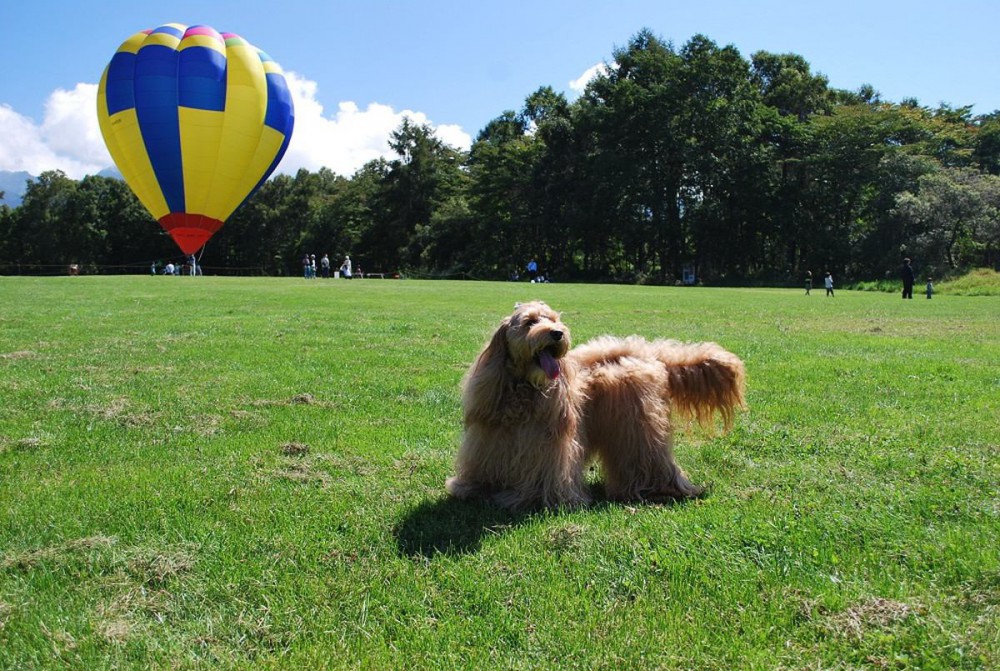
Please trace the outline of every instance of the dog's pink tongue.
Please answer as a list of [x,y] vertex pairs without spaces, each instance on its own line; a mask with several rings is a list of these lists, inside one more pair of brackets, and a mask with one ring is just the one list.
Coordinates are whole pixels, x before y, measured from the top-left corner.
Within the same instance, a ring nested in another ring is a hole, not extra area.
[[560,371],[558,363],[554,357],[546,351],[541,351],[538,356],[540,365],[549,379],[554,380],[558,378]]

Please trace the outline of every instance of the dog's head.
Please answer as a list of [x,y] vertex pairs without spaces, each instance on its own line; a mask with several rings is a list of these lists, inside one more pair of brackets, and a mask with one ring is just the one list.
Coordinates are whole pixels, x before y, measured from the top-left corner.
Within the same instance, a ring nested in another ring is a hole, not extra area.
[[544,303],[535,301],[516,305],[513,314],[504,319],[491,341],[481,356],[480,363],[503,361],[504,366],[516,377],[527,381],[537,388],[543,388],[559,378],[562,373],[562,360],[570,348],[570,331],[561,321],[560,315]]

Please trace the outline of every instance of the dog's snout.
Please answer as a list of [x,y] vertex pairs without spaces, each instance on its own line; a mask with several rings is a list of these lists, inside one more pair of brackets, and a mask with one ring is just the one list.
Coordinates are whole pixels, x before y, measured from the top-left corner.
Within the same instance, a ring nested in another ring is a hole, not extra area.
[[558,341],[562,340],[564,335],[563,331],[555,330],[549,332],[552,339]]

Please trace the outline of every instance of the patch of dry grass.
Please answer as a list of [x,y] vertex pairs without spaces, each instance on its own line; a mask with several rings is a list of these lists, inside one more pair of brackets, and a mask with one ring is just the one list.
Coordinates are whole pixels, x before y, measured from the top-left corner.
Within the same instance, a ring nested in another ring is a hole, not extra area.
[[7,553],[0,561],[0,570],[31,570],[43,563],[59,563],[78,555],[96,550],[104,550],[117,544],[117,539],[113,537],[101,536],[93,536],[84,538],[70,540],[59,544],[18,553]]
[[28,350],[23,350],[1,354],[0,355],[0,360],[12,360],[10,361],[18,360],[33,359],[39,356],[36,352]]
[[282,455],[289,456],[303,456],[309,453],[310,449],[310,446],[304,443],[296,442],[289,442],[280,446],[279,450]]
[[872,597],[855,604],[841,612],[828,614],[823,620],[824,626],[836,635],[859,640],[872,630],[886,630],[903,623],[912,618],[924,615],[928,612],[923,606],[877,597]]
[[275,471],[275,476],[281,479],[289,481],[297,484],[308,485],[317,485],[324,488],[328,487],[332,481],[331,476],[326,472],[317,468],[314,464],[308,461],[296,461],[287,464]]
[[0,632],[4,629],[8,619],[12,616],[14,610],[13,606],[1,600],[0,601]]

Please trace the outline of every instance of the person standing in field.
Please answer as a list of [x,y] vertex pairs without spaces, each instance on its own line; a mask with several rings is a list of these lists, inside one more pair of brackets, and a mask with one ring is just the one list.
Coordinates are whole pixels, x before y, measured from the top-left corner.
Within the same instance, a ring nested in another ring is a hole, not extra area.
[[824,278],[824,283],[826,290],[826,296],[834,297],[833,279],[831,273],[827,271]]
[[902,296],[903,299],[913,299],[913,288],[915,280],[910,258],[904,258],[903,265],[901,271],[901,276],[903,285]]
[[534,283],[537,277],[538,273],[538,266],[536,260],[533,258],[531,258],[526,267],[529,276],[529,280]]
[[811,295],[812,281],[812,275],[811,271],[807,270],[805,280],[805,295]]
[[934,292],[933,279],[932,277],[928,277],[926,285],[926,295],[927,299],[931,299]]

